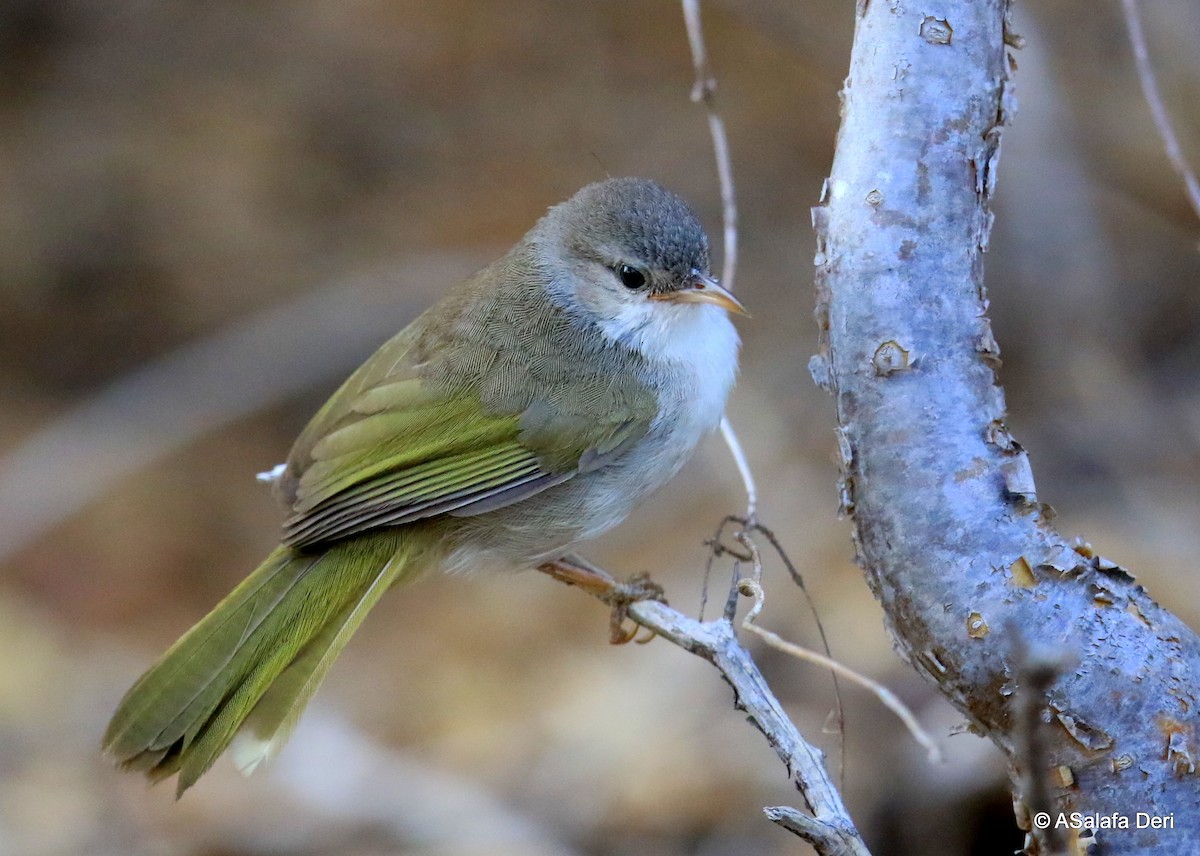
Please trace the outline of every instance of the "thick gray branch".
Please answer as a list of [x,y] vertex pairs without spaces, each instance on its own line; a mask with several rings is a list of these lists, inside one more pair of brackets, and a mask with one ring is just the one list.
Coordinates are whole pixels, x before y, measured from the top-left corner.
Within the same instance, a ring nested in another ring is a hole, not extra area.
[[[1101,853],[1200,853],[1200,783],[1195,762],[1200,640],[1120,569],[1067,542],[1050,526],[1048,509],[1037,501],[1027,455],[1006,430],[1003,390],[997,385],[998,349],[986,315],[983,269],[1002,128],[1011,114],[1004,0],[915,4],[904,0],[862,0],[834,165],[820,206],[813,210],[818,240],[816,275],[822,350],[813,363],[814,377],[836,394],[845,512],[853,519],[859,557],[901,653],[1008,754],[1017,778],[1044,777],[1055,809],[1135,817],[1135,812],[1174,816],[1174,828],[1100,831]],[[1017,635],[1032,649],[1067,652],[1071,662],[1047,690],[1042,734],[1043,769],[1025,771],[1013,703],[1018,664]]]

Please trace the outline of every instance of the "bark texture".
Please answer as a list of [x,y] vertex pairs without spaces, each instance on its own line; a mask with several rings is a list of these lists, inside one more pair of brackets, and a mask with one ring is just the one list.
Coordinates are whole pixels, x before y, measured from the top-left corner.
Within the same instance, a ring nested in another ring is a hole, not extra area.
[[[1049,508],[1038,501],[1027,454],[1006,429],[1003,389],[998,385],[999,349],[989,324],[983,275],[1002,130],[1013,112],[1006,0],[917,4],[904,0],[860,0],[850,73],[843,91],[843,118],[831,175],[815,210],[817,311],[823,346],[811,366],[815,380],[835,393],[842,468],[842,506],[853,522],[859,559],[901,654],[1007,754],[1014,768],[1018,820],[1026,830],[1038,810],[1127,817],[1133,829],[1061,830],[1061,843],[1073,851],[1097,843],[1100,853],[1200,853],[1200,788],[1196,760],[1200,639],[1135,583],[1131,574],[1056,533]],[[1042,700],[1036,757],[1030,758],[1015,702],[1023,666],[1050,653],[1063,659]],[[1136,828],[1136,812],[1173,818],[1173,828]],[[1030,838],[1029,852],[1049,852],[1045,840]],[[1048,794],[1049,806],[1028,805],[1039,789]]]

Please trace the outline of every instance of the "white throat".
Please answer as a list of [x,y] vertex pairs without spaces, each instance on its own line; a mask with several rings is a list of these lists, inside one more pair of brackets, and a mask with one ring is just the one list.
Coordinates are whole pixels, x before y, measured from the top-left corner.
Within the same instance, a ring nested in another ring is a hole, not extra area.
[[690,400],[685,405],[703,429],[715,427],[723,414],[725,401],[736,377],[739,340],[736,330],[725,310],[713,305],[655,303],[640,301],[623,305],[619,314],[599,320],[597,324],[606,337],[640,353],[649,363],[647,380],[656,385],[666,383]]
[[599,325],[605,336],[641,353],[650,362],[702,364],[714,367],[714,363],[730,362],[737,349],[738,339],[736,332],[725,311],[717,306],[693,304],[673,304],[640,300],[622,305],[618,314],[600,320]]

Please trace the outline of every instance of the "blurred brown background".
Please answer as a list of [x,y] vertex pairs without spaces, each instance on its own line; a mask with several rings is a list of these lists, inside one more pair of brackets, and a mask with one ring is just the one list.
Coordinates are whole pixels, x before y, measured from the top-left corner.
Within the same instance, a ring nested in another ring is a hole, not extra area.
[[[652,176],[687,196],[719,237],[719,206],[705,117],[688,99],[692,72],[678,4],[617,0],[204,2],[3,0],[0,20],[0,853],[45,856],[307,854],[797,854],[808,849],[761,818],[761,805],[798,802],[772,752],[731,708],[729,692],[707,665],[664,643],[610,649],[603,607],[542,577],[433,579],[382,604],[332,674],[292,744],[272,770],[243,781],[224,761],[181,801],[111,769],[96,752],[107,714],[140,671],[271,548],[281,512],[252,476],[282,459],[294,434],[344,374],[456,280],[515,240],[549,205],[608,173]],[[1007,134],[988,278],[1014,430],[1033,455],[1041,497],[1058,507],[1060,528],[1129,566],[1164,604],[1200,626],[1200,581],[1191,564],[1200,544],[1200,229],[1167,165],[1139,91],[1115,1],[1058,0],[1019,17],[1018,124]],[[874,700],[848,688],[845,784],[849,806],[879,854],[1007,853],[1019,846],[997,758],[979,738],[947,735],[960,718],[894,658],[836,512],[832,403],[811,384],[804,365],[814,349],[808,215],[830,161],[852,29],[852,3],[719,0],[705,4],[707,34],[732,147],[743,220],[739,292],[756,316],[743,324],[744,368],[730,411],[762,484],[762,510],[806,574],[839,659],[897,689],[945,744],[952,761],[932,769]],[[679,480],[592,552],[620,572],[653,569],[677,606],[696,610],[708,533],[743,501],[726,450],[714,438]],[[1200,7],[1190,0],[1147,2],[1146,27],[1167,100],[1192,163],[1200,163]],[[833,703],[828,676],[765,651],[760,661],[800,726],[837,758],[838,739],[821,731]],[[765,624],[808,645],[816,638],[798,593],[775,567]]]

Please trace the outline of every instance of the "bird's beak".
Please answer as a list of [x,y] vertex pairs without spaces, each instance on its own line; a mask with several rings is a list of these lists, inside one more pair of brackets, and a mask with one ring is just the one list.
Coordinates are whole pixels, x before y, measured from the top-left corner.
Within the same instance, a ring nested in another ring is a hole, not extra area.
[[719,306],[729,312],[749,317],[750,314],[742,303],[730,292],[723,287],[712,277],[694,269],[679,289],[666,292],[652,293],[649,297],[653,300],[676,303],[707,303]]

